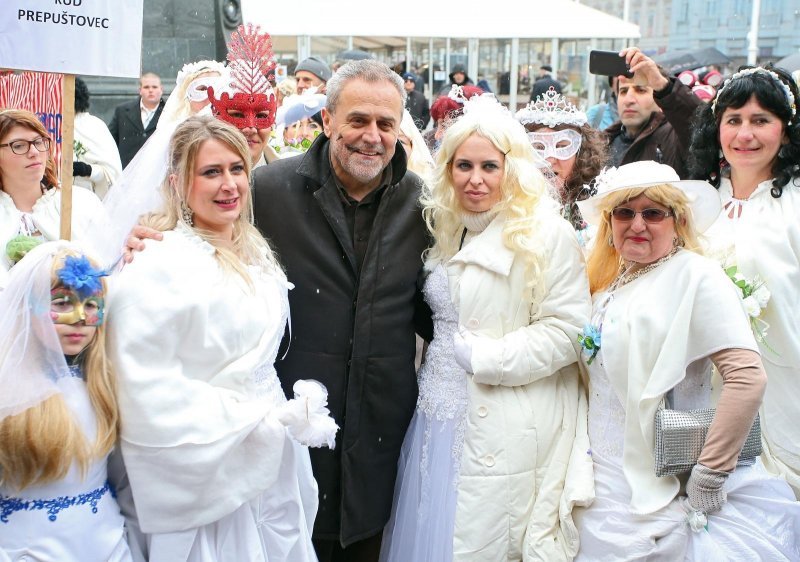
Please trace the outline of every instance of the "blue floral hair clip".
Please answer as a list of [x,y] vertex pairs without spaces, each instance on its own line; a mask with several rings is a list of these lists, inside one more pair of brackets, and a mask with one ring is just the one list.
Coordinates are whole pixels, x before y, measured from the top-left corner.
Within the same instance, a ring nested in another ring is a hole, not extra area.
[[85,299],[94,294],[102,290],[102,285],[100,278],[108,275],[107,271],[95,269],[85,256],[76,257],[72,256],[67,256],[64,261],[64,265],[57,273],[59,279],[63,285],[75,291],[81,299]]

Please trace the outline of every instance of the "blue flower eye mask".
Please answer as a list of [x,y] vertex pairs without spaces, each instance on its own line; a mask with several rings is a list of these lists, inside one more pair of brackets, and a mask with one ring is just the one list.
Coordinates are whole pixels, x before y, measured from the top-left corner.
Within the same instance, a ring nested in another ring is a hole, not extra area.
[[75,291],[62,287],[57,287],[51,291],[51,302],[50,306],[51,318],[55,324],[75,324],[83,320],[86,326],[101,326],[104,320],[104,299],[101,292],[82,300]]
[[552,132],[529,132],[528,137],[534,150],[544,159],[551,157],[561,160],[567,160],[577,154],[580,148],[582,139],[580,133],[572,129],[564,129],[564,130]]
[[85,256],[76,257],[72,256],[67,256],[64,261],[64,266],[55,273],[61,285],[51,290],[51,302],[50,309],[53,322],[59,324],[74,324],[83,320],[87,326],[98,326],[103,323],[104,313],[103,287],[100,278],[109,275],[106,271],[95,269]]

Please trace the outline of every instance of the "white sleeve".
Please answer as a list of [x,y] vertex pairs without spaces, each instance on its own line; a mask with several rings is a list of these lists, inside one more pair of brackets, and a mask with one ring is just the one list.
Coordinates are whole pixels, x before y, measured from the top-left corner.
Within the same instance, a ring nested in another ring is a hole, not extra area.
[[553,225],[552,234],[547,238],[553,249],[549,252],[545,275],[546,281],[546,294],[537,310],[531,310],[532,323],[526,326],[515,330],[498,339],[479,337],[474,339],[471,360],[475,382],[492,385],[515,386],[524,385],[551,375],[578,360],[577,338],[584,325],[588,322],[591,306],[587,279],[581,251],[572,228],[566,222],[560,221]]
[[[222,354],[225,346],[214,338],[224,326],[208,327],[203,298],[191,288],[191,283],[210,273],[156,247],[161,243],[148,241],[149,247],[119,276],[110,303],[110,351],[119,377],[118,391],[121,420],[121,447],[130,480],[142,531],[146,533],[179,531],[204,525],[220,519],[268,488],[276,480],[287,436],[284,427],[269,414],[271,407],[268,402],[246,394],[233,385],[217,386],[219,374],[188,371],[187,364],[199,346],[219,345]],[[252,361],[247,357],[230,357],[224,371],[229,372],[247,368]],[[229,322],[237,322],[232,314]]]

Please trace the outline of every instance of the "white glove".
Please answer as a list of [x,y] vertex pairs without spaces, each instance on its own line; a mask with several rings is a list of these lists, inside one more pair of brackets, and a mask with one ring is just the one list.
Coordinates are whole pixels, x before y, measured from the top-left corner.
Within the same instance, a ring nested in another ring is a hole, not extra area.
[[454,334],[454,358],[457,364],[468,373],[472,373],[473,372],[471,360],[473,343],[475,336],[471,333],[463,329],[459,329],[459,331]]
[[311,380],[298,380],[293,387],[295,397],[280,406],[277,413],[278,420],[286,427],[293,438],[300,443],[309,447],[319,447],[326,446],[332,450],[335,445],[335,436],[338,428],[327,407],[327,390],[321,383]]
[[730,473],[714,470],[700,464],[696,464],[692,470],[686,486],[686,491],[690,505],[696,510],[706,513],[712,513],[721,509],[726,502],[727,498],[726,492],[723,488],[725,482]]

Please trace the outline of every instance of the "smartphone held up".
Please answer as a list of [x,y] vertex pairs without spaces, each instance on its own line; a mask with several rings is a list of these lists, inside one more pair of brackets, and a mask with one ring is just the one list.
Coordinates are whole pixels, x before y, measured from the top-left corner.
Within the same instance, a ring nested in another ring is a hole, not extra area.
[[589,54],[589,72],[596,75],[615,76],[624,76],[628,78],[632,78],[634,73],[631,73],[624,57],[621,57],[617,51],[592,50]]

